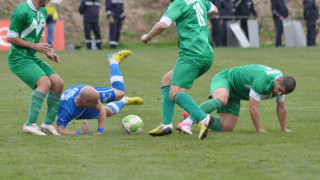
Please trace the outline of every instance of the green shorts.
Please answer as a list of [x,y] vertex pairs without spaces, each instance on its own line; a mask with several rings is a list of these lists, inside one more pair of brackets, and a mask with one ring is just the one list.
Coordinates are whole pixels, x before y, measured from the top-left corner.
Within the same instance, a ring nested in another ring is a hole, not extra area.
[[39,78],[43,76],[49,76],[56,73],[47,63],[37,58],[28,58],[30,59],[9,60],[8,62],[10,70],[16,75],[24,82],[33,90],[36,88],[36,83]]
[[210,97],[214,90],[221,88],[227,89],[229,92],[229,97],[227,105],[221,108],[219,108],[217,109],[217,113],[227,113],[232,114],[236,116],[239,116],[240,112],[240,97],[235,94],[233,89],[232,89],[228,80],[228,70],[226,69],[224,70],[223,70],[219,73],[215,75],[211,82],[211,92]]
[[209,70],[213,62],[213,58],[209,58],[197,59],[192,60],[179,57],[173,70],[173,74],[171,84],[174,85],[188,89],[192,87],[194,80],[201,76],[202,75]]

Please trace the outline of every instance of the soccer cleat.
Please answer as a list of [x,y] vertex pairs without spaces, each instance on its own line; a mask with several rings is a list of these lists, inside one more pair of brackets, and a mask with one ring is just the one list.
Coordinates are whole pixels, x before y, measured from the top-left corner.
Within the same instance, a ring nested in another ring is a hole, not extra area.
[[184,120],[185,119],[189,116],[189,115],[185,110],[182,115]]
[[143,104],[143,99],[140,97],[125,97],[126,105],[139,105]]
[[172,133],[172,124],[167,125],[163,124],[160,125],[156,128],[150,131],[149,134],[149,135],[154,136],[161,136],[168,135]]
[[199,139],[201,140],[207,137],[207,134],[208,128],[214,121],[214,117],[208,114],[205,119],[199,122],[200,130],[199,135]]
[[116,53],[110,54],[107,56],[107,60],[110,61],[114,59],[118,61],[118,63],[120,63],[125,59],[133,53],[129,50],[122,50]]
[[49,134],[56,135],[60,135],[56,130],[56,129],[53,125],[47,124],[42,124],[41,126],[41,130],[45,133],[51,135]]
[[38,124],[33,123],[35,124],[31,124],[27,126],[28,125],[24,125],[22,129],[23,129],[23,132],[35,135],[41,136],[45,136],[46,134],[43,132],[41,130],[37,125]]
[[176,125],[176,130],[178,130],[181,134],[181,132],[185,134],[194,134],[192,132],[191,125],[189,123],[185,123],[181,122],[177,127]]

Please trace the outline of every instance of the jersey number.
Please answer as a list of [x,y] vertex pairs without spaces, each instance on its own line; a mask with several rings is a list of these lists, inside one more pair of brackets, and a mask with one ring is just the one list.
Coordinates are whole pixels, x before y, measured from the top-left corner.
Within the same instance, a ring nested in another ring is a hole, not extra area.
[[206,26],[206,23],[203,17],[204,12],[203,11],[201,8],[202,7],[198,4],[200,3],[196,3],[193,5],[193,9],[195,9],[197,16],[199,25],[202,26]]

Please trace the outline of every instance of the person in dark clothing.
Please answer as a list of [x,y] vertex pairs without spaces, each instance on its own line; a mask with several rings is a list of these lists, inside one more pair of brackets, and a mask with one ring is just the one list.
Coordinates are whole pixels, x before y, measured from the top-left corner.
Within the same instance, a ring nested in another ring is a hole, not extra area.
[[122,22],[125,18],[124,5],[124,0],[106,0],[106,6],[107,20],[109,23],[109,44],[111,49],[116,49],[118,46],[119,41],[121,32]]
[[233,1],[229,0],[221,0],[220,3],[220,16],[222,19],[222,34],[221,38],[222,40],[222,44],[223,46],[227,46],[227,22],[232,19],[230,16],[233,16]]
[[282,42],[281,37],[283,33],[283,22],[282,22],[284,18],[287,18],[289,14],[288,9],[286,5],[286,0],[271,0],[271,7],[274,21],[276,29],[276,39],[275,46],[278,47],[282,45]]
[[[211,24],[212,28],[211,34],[213,42],[216,47],[222,46],[222,38],[221,40],[222,32],[222,26],[219,18],[220,12],[219,10],[218,13],[212,17],[210,19]],[[209,0],[218,8],[216,9],[220,10],[220,8],[221,0]]]
[[242,29],[245,33],[247,37],[248,38],[249,38],[248,33],[248,27],[247,22],[249,18],[245,18],[248,17],[251,15],[253,15],[256,19],[257,17],[257,13],[254,8],[254,4],[253,4],[252,0],[236,0],[234,1],[235,15],[238,16],[245,16],[240,19],[240,25]]
[[316,41],[315,41],[317,34],[316,26],[316,22],[319,17],[319,13],[318,8],[315,2],[315,0],[303,0],[304,11],[303,12],[304,18],[306,22],[307,28],[307,45],[310,46],[314,46],[316,45]]
[[84,23],[85,39],[86,45],[88,49],[91,49],[92,46],[91,41],[91,30],[93,30],[95,37],[96,46],[98,49],[102,49],[101,43],[102,44],[100,31],[99,20],[100,0],[82,0],[79,9],[80,14],[83,15]]

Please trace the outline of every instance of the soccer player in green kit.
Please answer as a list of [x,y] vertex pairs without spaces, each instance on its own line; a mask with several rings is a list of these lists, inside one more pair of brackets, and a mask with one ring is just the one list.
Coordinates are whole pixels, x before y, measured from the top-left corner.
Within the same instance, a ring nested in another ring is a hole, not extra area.
[[[59,108],[60,98],[63,88],[64,82],[57,73],[46,63],[38,58],[35,54],[37,52],[43,53],[50,59],[60,64],[60,60],[58,56],[50,51],[50,46],[47,42],[44,33],[44,27],[47,16],[47,12],[45,5],[51,0],[28,0],[17,7],[12,14],[11,21],[7,36],[7,40],[12,44],[8,59],[8,64],[11,71],[15,74],[33,90],[27,120],[23,127],[23,131],[35,135],[46,135],[46,133],[55,135],[59,135],[53,125],[58,108]],[[41,109],[42,103],[45,98],[46,94],[48,94],[47,101],[47,111],[45,119],[40,128],[36,123]]]
[[170,0],[171,2],[167,10],[159,21],[153,27],[148,34],[146,34],[141,37],[141,41],[146,44],[155,36],[159,34],[169,27],[174,22],[175,22],[180,45],[179,57],[173,70],[170,71],[162,77],[161,87],[163,98],[163,123],[149,132],[150,135],[155,136],[160,136],[167,135],[172,133],[172,123],[175,105],[177,104],[189,113],[193,115],[197,122],[201,122],[201,127],[199,135],[199,139],[205,139],[207,132],[207,128],[214,121],[213,116],[211,116],[202,111],[194,101],[191,96],[186,93],[186,90],[191,88],[194,80],[202,75],[210,69],[213,61],[213,55],[212,44],[210,38],[207,17],[208,17],[218,12],[218,9],[210,2],[206,0]]
[[[280,70],[261,65],[256,65],[252,64],[223,70],[219,73],[215,75],[211,82],[211,92],[210,97],[211,99],[201,104],[200,107],[205,113],[210,113],[216,110],[219,115],[219,117],[214,116],[215,122],[208,128],[215,131],[232,131],[237,123],[240,112],[240,100],[245,100],[249,101],[249,110],[253,124],[258,132],[264,133],[266,132],[262,127],[259,116],[258,107],[261,100],[276,98],[277,105],[276,109],[282,131],[285,132],[292,132],[286,126],[286,109],[284,101],[285,95],[293,92],[296,86],[296,82],[295,79],[289,76],[283,76]],[[175,128],[187,134],[192,134],[191,127],[193,123],[193,118],[189,116]]]

